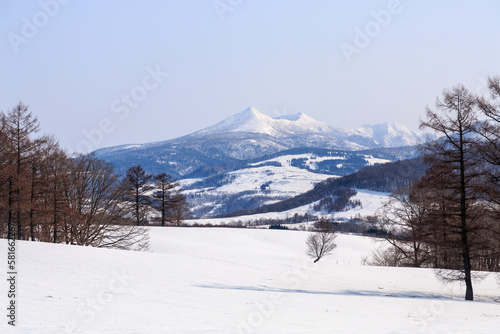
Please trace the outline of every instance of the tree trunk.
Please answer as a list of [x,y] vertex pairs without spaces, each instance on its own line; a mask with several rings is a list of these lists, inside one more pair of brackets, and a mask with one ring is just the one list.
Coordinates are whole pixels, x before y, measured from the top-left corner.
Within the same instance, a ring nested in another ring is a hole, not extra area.
[[34,214],[35,196],[35,171],[33,171],[32,174],[31,186],[30,207],[29,219],[30,233],[28,240],[31,239],[31,241],[34,241],[34,225],[33,218]]
[[57,189],[56,176],[54,182],[55,182],[54,189],[54,193],[53,212],[53,230],[54,228],[53,235],[53,243],[57,243],[57,237],[58,239],[57,230],[57,194],[56,196]]
[[464,142],[462,125],[460,122],[460,144],[459,148],[460,156],[460,199],[461,221],[461,231],[462,253],[464,265],[465,280],[466,286],[466,291],[465,300],[473,300],[473,291],[471,273],[471,262],[469,249],[468,236],[467,219],[468,215],[467,208],[467,195],[466,190],[467,186],[465,178],[465,165]]
[[15,239],[15,231],[13,226],[12,215],[12,201],[13,203],[12,196],[12,176],[9,176],[8,185],[8,232],[7,230],[8,235],[8,239]]

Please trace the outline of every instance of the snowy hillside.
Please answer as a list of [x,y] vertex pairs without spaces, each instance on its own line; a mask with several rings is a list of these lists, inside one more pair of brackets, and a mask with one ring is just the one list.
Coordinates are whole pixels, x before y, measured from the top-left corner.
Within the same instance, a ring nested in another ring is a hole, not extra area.
[[[253,208],[292,197],[312,189],[315,184],[332,177],[331,175],[316,173],[290,165],[291,158],[285,157],[281,159],[280,166],[259,164],[227,173],[223,182],[216,186],[210,185],[205,187],[203,179],[186,179],[181,181],[181,185],[185,188],[184,192],[190,204],[191,210],[198,217],[212,216],[236,211],[242,208]],[[272,159],[268,161],[277,161]]]
[[[364,218],[375,215],[389,198],[389,193],[366,190],[360,189],[356,189],[357,193],[351,200],[359,200],[362,205],[353,207],[341,212],[336,212],[330,213],[322,211],[316,211],[312,208],[319,202],[314,202],[309,204],[300,206],[287,210],[279,212],[274,212],[258,213],[234,217],[220,218],[210,218],[192,219],[184,221],[188,225],[208,225],[219,226],[230,225],[249,224],[257,225],[262,220],[279,220],[283,221],[292,220],[295,214],[303,216],[306,214],[313,216],[318,216],[327,218],[337,222],[347,222],[352,219],[357,218]],[[308,229],[313,222],[302,223],[281,223],[291,229]]]
[[[223,174],[201,178],[180,180],[193,213],[197,218],[211,217],[244,209],[250,209],[296,196],[312,189],[314,185],[329,178],[350,174],[363,167],[390,162],[386,159],[376,158],[370,155],[338,151],[320,151],[305,153],[296,152],[296,155],[289,151],[270,158],[249,163],[244,167]],[[310,209],[310,214],[319,214]]]
[[[18,328],[9,327],[5,318],[0,325],[1,333],[231,333],[287,333],[497,333],[500,319],[497,282],[493,274],[474,286],[477,302],[463,302],[464,290],[460,283],[444,284],[428,269],[398,268],[362,266],[361,259],[380,246],[370,238],[339,234],[336,241],[338,245],[331,255],[314,264],[305,254],[306,232],[239,229],[152,228],[151,233],[151,251],[143,253],[30,242],[18,242]],[[7,305],[7,293],[1,296],[3,306]],[[7,249],[6,240],[0,240],[0,248]]]

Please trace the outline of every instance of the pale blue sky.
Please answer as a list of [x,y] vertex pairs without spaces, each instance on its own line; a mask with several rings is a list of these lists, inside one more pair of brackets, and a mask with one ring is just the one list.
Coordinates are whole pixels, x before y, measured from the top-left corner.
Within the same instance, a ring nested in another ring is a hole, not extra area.
[[500,74],[500,2],[493,0],[474,1],[396,0],[385,1],[267,0],[177,0],[151,1],[71,0],[9,1],[1,0],[0,5],[0,110],[5,112],[21,100],[30,106],[41,122],[42,132],[55,135],[66,148],[86,150],[115,145],[166,140],[196,131],[252,106],[271,116],[303,112],[330,125],[346,128],[387,121],[397,121],[415,129],[427,103],[431,105],[444,88],[461,83],[473,90],[479,90],[487,75]]

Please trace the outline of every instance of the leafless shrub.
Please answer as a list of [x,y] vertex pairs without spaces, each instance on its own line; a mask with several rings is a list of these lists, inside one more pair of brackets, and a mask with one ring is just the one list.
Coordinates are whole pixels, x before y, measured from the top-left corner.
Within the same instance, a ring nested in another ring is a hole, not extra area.
[[314,263],[318,262],[322,257],[331,253],[336,246],[334,241],[336,237],[335,232],[331,223],[331,222],[325,219],[321,219],[315,226],[316,227],[316,231],[309,235],[306,241],[307,250],[306,251],[307,255],[315,259]]

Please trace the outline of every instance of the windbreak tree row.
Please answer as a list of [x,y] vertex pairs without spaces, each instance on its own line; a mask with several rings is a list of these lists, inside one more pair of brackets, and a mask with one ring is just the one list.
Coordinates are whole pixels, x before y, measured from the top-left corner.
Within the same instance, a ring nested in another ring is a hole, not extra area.
[[139,225],[130,209],[130,193],[127,180],[115,172],[112,165],[97,158],[93,154],[71,157],[62,150],[56,140],[49,136],[38,136],[39,122],[26,105],[20,102],[5,114],[0,114],[0,237],[21,240],[27,240],[126,249],[142,249],[148,245],[148,231],[143,220]]
[[122,183],[124,191],[123,201],[133,220],[137,226],[146,225],[151,223],[163,226],[170,225],[180,225],[185,219],[190,217],[190,211],[185,197],[181,192],[179,181],[173,181],[170,175],[162,173],[153,176],[145,172],[141,165],[130,167],[127,171]]

